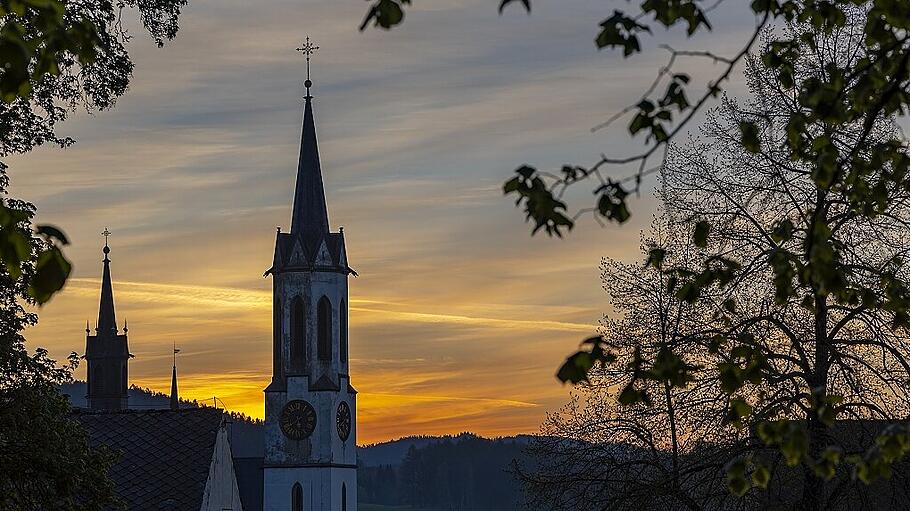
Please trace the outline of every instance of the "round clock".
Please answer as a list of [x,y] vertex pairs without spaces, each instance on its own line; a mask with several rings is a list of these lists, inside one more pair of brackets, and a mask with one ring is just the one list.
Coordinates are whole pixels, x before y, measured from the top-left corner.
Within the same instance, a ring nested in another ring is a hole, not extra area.
[[317,416],[315,410],[308,402],[301,400],[292,400],[285,405],[281,413],[279,423],[281,429],[285,436],[294,440],[298,440],[309,437],[315,429]]
[[351,411],[349,406],[346,402],[342,401],[338,406],[336,414],[336,427],[338,435],[342,441],[346,441],[349,437],[351,430]]

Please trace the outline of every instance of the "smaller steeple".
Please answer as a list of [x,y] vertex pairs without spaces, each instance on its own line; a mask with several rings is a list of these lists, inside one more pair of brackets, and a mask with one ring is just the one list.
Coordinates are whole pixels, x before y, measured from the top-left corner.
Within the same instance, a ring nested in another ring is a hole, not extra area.
[[106,227],[102,234],[105,238],[105,244],[102,250],[104,255],[103,262],[103,268],[99,315],[96,330],[100,336],[116,335],[117,329],[113,296],[109,254],[110,250],[108,243],[108,238],[111,233]]
[[87,377],[87,399],[89,408],[104,410],[120,410],[128,408],[128,364],[130,356],[126,331],[121,334],[118,330],[115,315],[110,265],[108,237],[111,233],[106,227],[102,233],[105,238],[102,279],[98,317],[94,336],[86,324],[86,349],[85,353]]
[[176,346],[174,343],[173,354],[172,379],[171,385],[170,400],[170,410],[178,410],[179,406],[178,387],[177,382],[176,359],[176,355],[180,350],[176,348]]

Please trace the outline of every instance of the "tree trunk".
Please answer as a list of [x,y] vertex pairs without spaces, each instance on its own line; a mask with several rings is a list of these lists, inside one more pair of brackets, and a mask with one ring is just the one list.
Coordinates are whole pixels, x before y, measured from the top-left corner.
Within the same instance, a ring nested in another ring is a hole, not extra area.
[[[804,472],[802,507],[804,511],[821,511],[825,509],[826,491],[826,481],[817,475],[810,465],[818,460],[827,440],[827,427],[820,419],[817,413],[814,409],[808,413],[806,422],[808,441],[808,458],[804,466]],[[823,294],[815,291],[815,340],[814,369],[809,382],[810,392],[819,400],[815,404],[814,408],[826,398],[829,367],[829,345],[827,337],[827,321],[828,317],[827,306],[827,297]]]

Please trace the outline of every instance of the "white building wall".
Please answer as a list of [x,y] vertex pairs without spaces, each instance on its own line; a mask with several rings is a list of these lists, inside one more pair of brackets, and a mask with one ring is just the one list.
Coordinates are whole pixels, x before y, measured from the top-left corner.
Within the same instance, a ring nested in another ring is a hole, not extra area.
[[[340,309],[342,301],[348,306],[348,293],[347,276],[341,273],[328,271],[318,272],[291,272],[277,274],[274,292],[280,298],[282,330],[281,357],[285,374],[291,374],[291,357],[290,348],[293,334],[291,316],[293,298],[301,296],[306,307],[306,345],[308,358],[306,372],[315,380],[324,374],[329,374],[335,382],[338,374],[348,374],[348,359],[339,362]],[[318,302],[324,296],[328,297],[332,305],[332,313],[333,355],[331,361],[319,361],[317,355],[318,319]]]
[[228,427],[227,423],[222,422],[217,435],[208,477],[205,487],[201,511],[223,511],[229,509],[233,511],[242,511],[242,507],[231,453]]
[[[306,375],[287,375],[283,386],[265,392],[266,405],[263,509],[270,511],[291,511],[291,493],[295,483],[301,483],[304,495],[304,509],[308,511],[342,511],[342,488],[346,488],[345,510],[357,510],[356,449],[356,393],[351,391],[348,373],[348,359],[339,360],[342,303],[348,309],[348,279],[347,274],[331,271],[277,273],[274,290],[281,308],[282,338],[280,344],[282,364],[286,374],[291,374],[290,349],[293,334],[290,321],[294,296],[301,296],[306,306],[306,334],[307,354]],[[300,440],[289,439],[280,431],[279,418],[285,403],[296,399],[305,400],[315,408],[317,418],[314,432],[307,438]],[[318,330],[318,303],[323,296],[328,297],[332,305],[332,356],[330,361],[319,361],[317,354]],[[341,400],[347,402],[352,415],[350,436],[344,441],[338,436],[336,425],[336,411]],[[311,391],[310,387],[325,375],[340,389]]]
[[304,511],[342,511],[342,487],[347,491],[346,511],[357,511],[356,468],[326,468],[312,467],[293,470],[269,468],[264,469],[264,500],[263,511],[291,511],[291,496],[294,485],[299,482],[303,490]]

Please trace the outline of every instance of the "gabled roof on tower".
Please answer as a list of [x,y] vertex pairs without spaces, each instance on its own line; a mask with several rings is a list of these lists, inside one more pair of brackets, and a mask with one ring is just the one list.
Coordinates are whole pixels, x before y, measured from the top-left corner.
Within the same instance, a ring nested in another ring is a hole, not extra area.
[[291,234],[302,234],[304,238],[321,238],[324,234],[329,232],[327,209],[312,106],[312,96],[308,94],[305,98],[305,104],[293,211],[291,225]]
[[[276,244],[276,268],[311,266],[316,264],[317,256],[323,242],[329,254],[331,265],[346,268],[347,262],[343,256],[344,250],[344,233],[325,233],[318,237],[314,236],[299,236],[294,234],[278,233]],[[294,258],[297,252],[300,256],[300,262]]]

